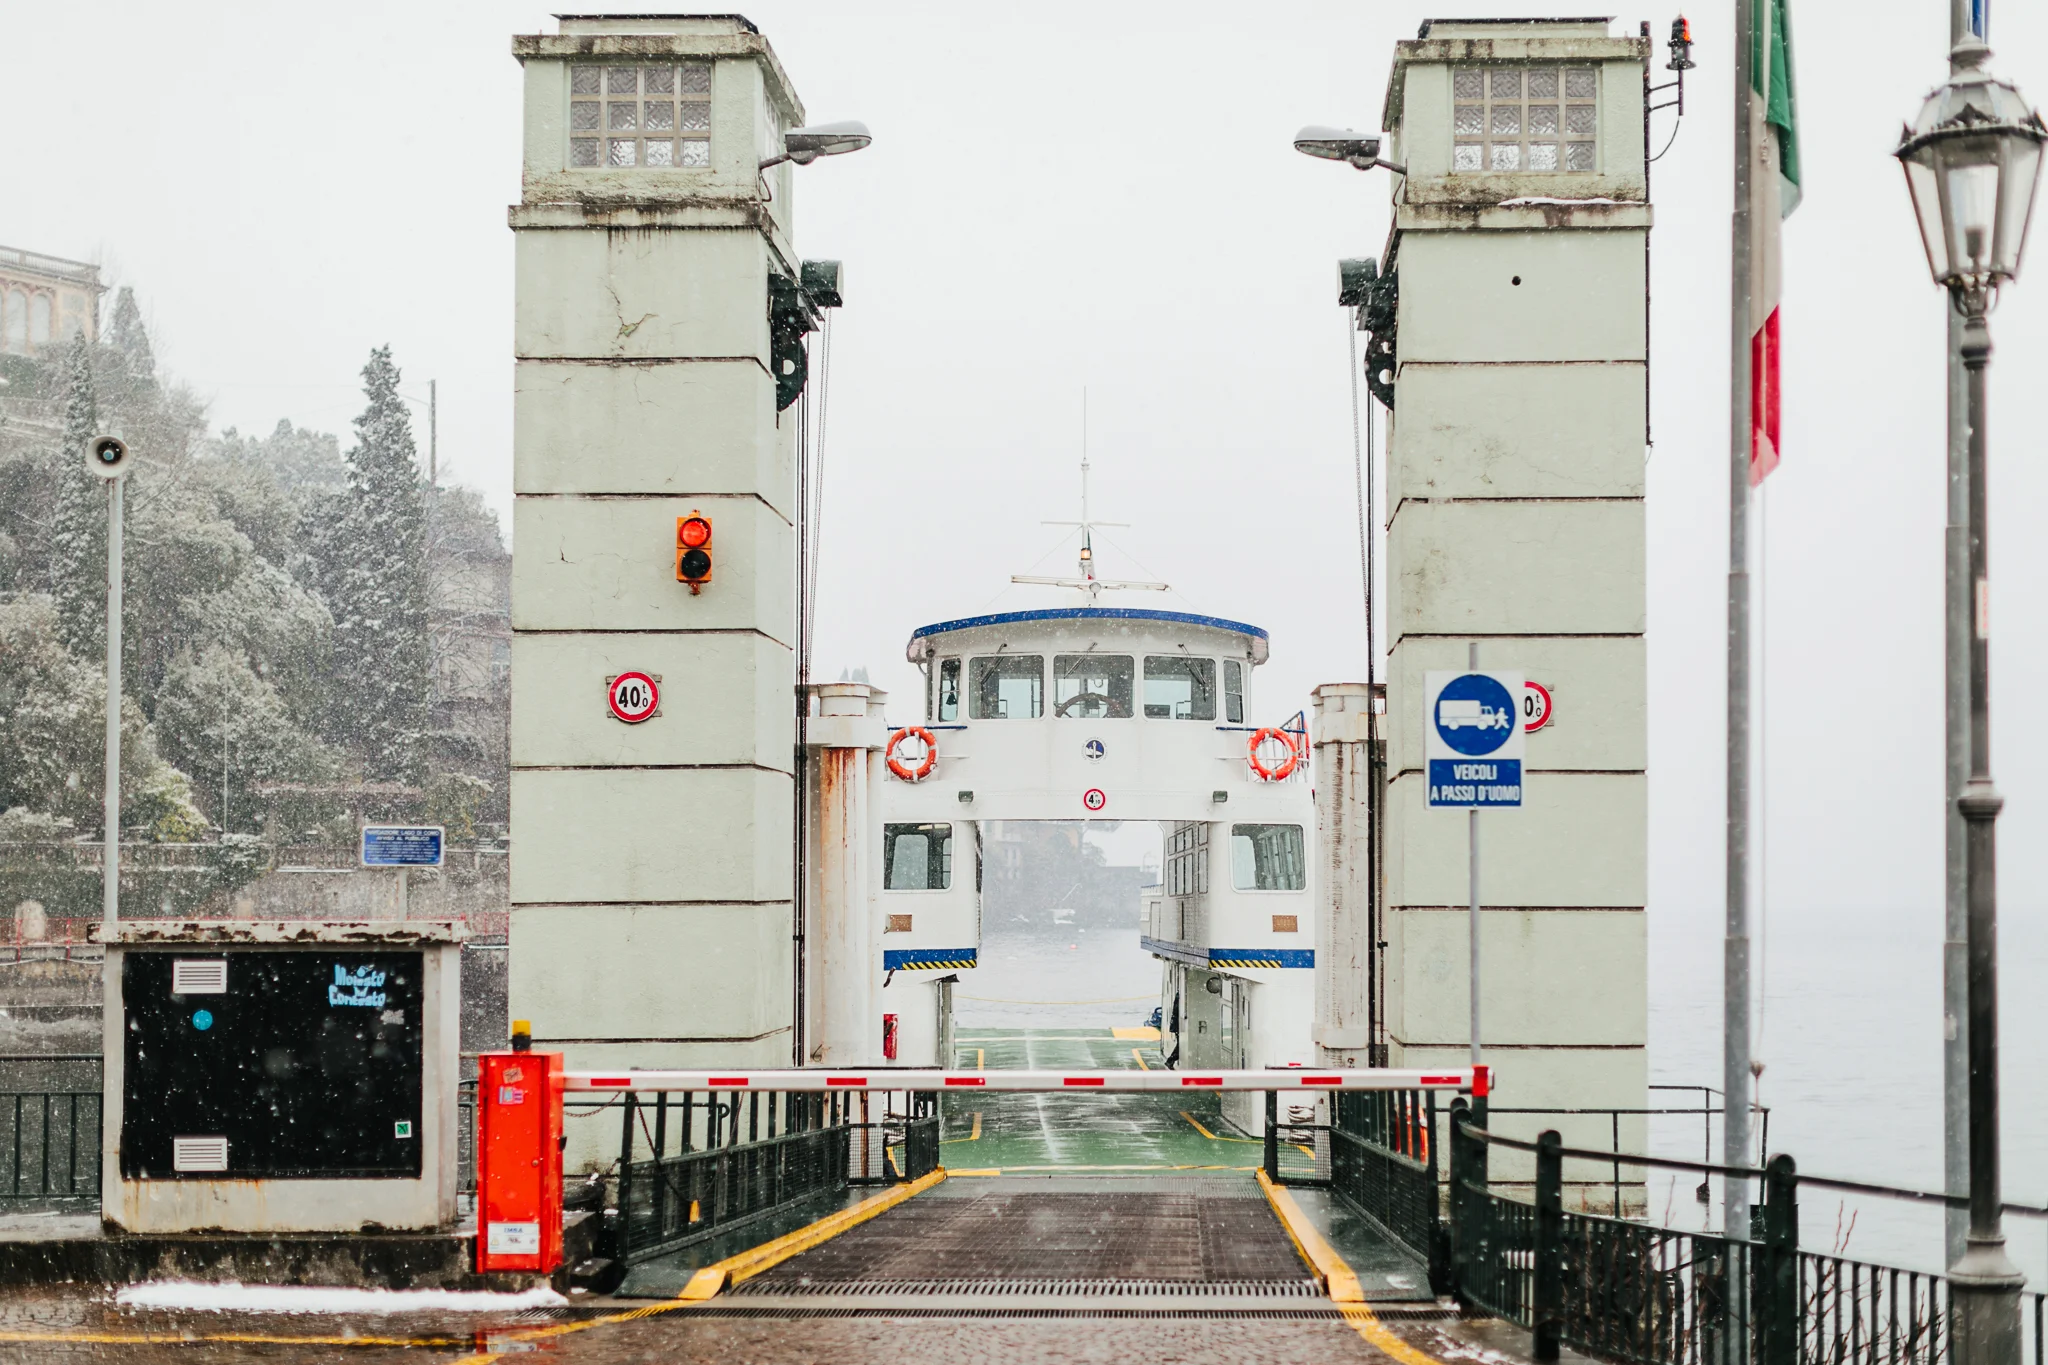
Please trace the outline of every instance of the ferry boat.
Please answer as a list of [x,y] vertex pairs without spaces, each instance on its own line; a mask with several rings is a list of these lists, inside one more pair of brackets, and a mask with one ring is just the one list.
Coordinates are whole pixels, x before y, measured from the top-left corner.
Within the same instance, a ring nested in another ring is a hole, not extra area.
[[[1269,633],[1254,624],[1186,612],[1101,605],[1104,591],[1165,587],[1098,579],[1084,497],[1079,576],[1014,580],[1071,589],[1071,604],[943,620],[914,630],[906,654],[924,675],[922,720],[891,732],[875,801],[881,853],[876,892],[886,1037],[897,1060],[951,1062],[952,985],[978,965],[981,951],[980,830],[985,821],[1151,821],[1162,829],[1162,882],[1142,900],[1142,945],[1161,964],[1159,1049],[1170,1067],[1258,1067],[1314,1064],[1314,812],[1305,717],[1263,725],[1252,683],[1269,650]],[[1257,1132],[1262,1118],[1247,1111],[1231,1120]]]

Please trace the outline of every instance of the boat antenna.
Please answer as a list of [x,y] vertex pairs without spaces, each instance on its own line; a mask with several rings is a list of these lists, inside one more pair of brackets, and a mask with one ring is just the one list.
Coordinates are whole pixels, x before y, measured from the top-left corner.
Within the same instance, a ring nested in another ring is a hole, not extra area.
[[1100,579],[1096,576],[1091,533],[1097,526],[1127,528],[1129,523],[1098,521],[1091,517],[1089,500],[1088,393],[1085,385],[1082,390],[1081,419],[1081,501],[1079,522],[1045,521],[1042,525],[1076,527],[1080,530],[1079,577],[1071,578],[1025,575],[1012,575],[1011,583],[1079,588],[1086,593],[1091,606],[1096,605],[1103,590],[1133,590],[1168,591],[1171,585],[1161,582]]

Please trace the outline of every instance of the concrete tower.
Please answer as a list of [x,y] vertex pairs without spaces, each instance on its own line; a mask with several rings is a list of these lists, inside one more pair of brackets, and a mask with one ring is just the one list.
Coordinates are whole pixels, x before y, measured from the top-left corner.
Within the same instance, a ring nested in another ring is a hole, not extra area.
[[[525,81],[522,198],[509,212],[516,241],[515,551],[513,597],[511,1015],[532,1020],[536,1044],[566,1049],[571,1066],[788,1063],[792,1015],[796,410],[787,406],[802,383],[800,340],[816,313],[791,242],[791,166],[760,170],[804,114],[767,40],[738,16],[562,16],[559,34],[514,38]],[[695,514],[711,519],[713,574],[699,592],[677,578],[678,520]],[[633,725],[613,717],[607,681],[630,670],[653,675],[662,691],[659,713]]]
[[[1643,1107],[1647,1080],[1644,483],[1646,440],[1648,194],[1643,135],[1648,38],[1612,38],[1601,20],[1433,21],[1397,49],[1384,114],[1396,164],[1394,224],[1379,290],[1397,293],[1396,327],[1375,337],[1375,372],[1393,374],[1388,480],[1389,634],[1386,1013],[1392,1065],[1459,1062],[1468,1048],[1466,815],[1427,809],[1420,694],[1425,670],[1465,668],[1469,642],[1479,642],[1481,667],[1518,668],[1556,694],[1555,723],[1529,736],[1524,809],[1481,815],[1484,1043],[1503,1107]],[[1569,1145],[1608,1146],[1606,1119],[1514,1118],[1507,1131],[1558,1126]],[[1622,1149],[1640,1150],[1642,1122],[1624,1123]]]

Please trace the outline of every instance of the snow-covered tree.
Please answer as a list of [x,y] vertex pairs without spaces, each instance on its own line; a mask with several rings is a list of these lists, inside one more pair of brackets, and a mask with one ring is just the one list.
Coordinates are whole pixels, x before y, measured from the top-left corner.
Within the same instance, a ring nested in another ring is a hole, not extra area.
[[60,447],[48,468],[55,483],[48,541],[48,588],[55,601],[64,642],[80,656],[95,657],[103,652],[106,581],[106,493],[104,484],[85,469],[83,450],[100,426],[93,349],[81,334],[74,338],[63,360],[64,419]]
[[254,670],[238,650],[216,643],[181,657],[171,668],[157,703],[155,725],[164,754],[190,776],[203,804],[226,830],[260,831],[263,804],[254,789],[263,783],[332,781],[339,765],[327,747],[298,729],[280,692]]
[[107,341],[121,372],[118,388],[126,390],[122,397],[141,399],[154,393],[157,384],[152,347],[132,287],[123,285],[119,290]]
[[427,727],[429,684],[426,554],[426,507],[408,415],[397,389],[401,378],[388,346],[373,350],[363,372],[367,406],[354,423],[358,440],[348,453],[349,497],[335,547],[344,552],[327,597],[334,620],[334,684],[330,707],[330,734],[361,753],[365,776],[374,781],[417,781],[422,775],[421,738]]
[[[57,611],[49,598],[34,594],[0,606],[0,715],[8,719],[0,728],[0,807],[69,821],[80,831],[100,828],[104,745],[105,693],[103,672],[67,651],[60,637]],[[123,825],[149,827],[158,839],[187,840],[197,837],[206,823],[193,804],[186,776],[159,755],[154,733],[133,698],[125,698],[122,705]]]

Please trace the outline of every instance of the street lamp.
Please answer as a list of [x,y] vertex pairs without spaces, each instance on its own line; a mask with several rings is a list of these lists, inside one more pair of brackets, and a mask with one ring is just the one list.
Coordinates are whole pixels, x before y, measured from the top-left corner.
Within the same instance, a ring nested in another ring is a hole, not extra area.
[[1952,49],[1950,77],[1929,96],[1895,152],[1903,164],[1932,275],[1963,319],[1958,353],[1967,377],[1968,441],[1968,557],[1976,617],[1969,635],[1970,773],[1956,804],[1966,826],[1969,1228],[1963,1253],[1949,1269],[1958,1365],[2017,1365],[2021,1351],[2019,1292],[2024,1279],[2007,1255],[2002,1233],[1997,1038],[1995,823],[2003,802],[1993,786],[1989,766],[1986,372],[1991,351],[1987,317],[1999,288],[2016,277],[2021,262],[2048,130],[2015,87],[1982,70],[1990,50],[1970,35]]
[[1949,288],[1965,311],[1986,305],[1988,293],[2017,276],[2035,196],[2047,130],[2016,87],[1982,70],[1990,49],[1972,39],[1955,47],[1951,77],[1929,95],[1916,121],[1905,129],[1897,154],[1904,167],[1934,281]]
[[1347,162],[1359,170],[1366,170],[1381,167],[1399,174],[1407,174],[1404,167],[1379,159],[1383,139],[1375,135],[1361,135],[1352,130],[1316,125],[1303,127],[1296,135],[1293,142],[1295,150],[1311,157]]
[[872,138],[866,125],[858,119],[801,127],[789,130],[784,137],[784,151],[760,162],[760,169],[764,170],[787,161],[799,165],[808,165],[821,157],[844,154],[861,150],[870,145]]

